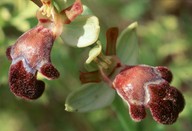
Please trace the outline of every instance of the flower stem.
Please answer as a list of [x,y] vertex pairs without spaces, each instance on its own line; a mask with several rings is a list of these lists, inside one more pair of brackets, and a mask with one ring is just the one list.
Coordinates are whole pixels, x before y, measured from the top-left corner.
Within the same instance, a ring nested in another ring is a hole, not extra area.
[[112,109],[117,113],[117,116],[124,131],[135,131],[135,123],[130,119],[129,115],[128,110],[125,106],[121,98],[116,96],[116,97],[112,105]]

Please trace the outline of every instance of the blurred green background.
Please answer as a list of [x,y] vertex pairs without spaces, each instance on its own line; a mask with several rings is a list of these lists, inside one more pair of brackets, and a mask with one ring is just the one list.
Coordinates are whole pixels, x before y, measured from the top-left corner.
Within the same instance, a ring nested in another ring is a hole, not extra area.
[[[131,23],[131,22],[138,21],[139,25],[138,29],[139,45],[139,51],[138,64],[148,64],[154,66],[161,65],[168,66],[172,71],[174,75],[174,79],[172,85],[176,87],[183,92],[186,101],[186,105],[183,112],[180,115],[176,123],[172,125],[166,126],[158,124],[153,120],[149,112],[147,118],[138,123],[133,122],[130,118],[126,107],[119,107],[119,111],[117,111],[111,106],[102,109],[87,113],[69,113],[64,110],[65,99],[70,92],[78,88],[80,84],[78,76],[81,58],[78,57],[83,51],[83,49],[72,48],[62,43],[62,39],[58,39],[55,43],[52,52],[52,62],[57,67],[61,74],[59,79],[50,81],[43,79],[46,83],[46,89],[42,97],[35,101],[28,101],[22,100],[16,97],[9,91],[8,82],[8,71],[10,64],[5,55],[6,48],[10,45],[12,45],[20,35],[37,24],[37,20],[35,18],[36,9],[38,8],[35,4],[27,0],[1,0],[0,3],[0,131],[101,131],[122,131],[126,129],[122,126],[125,124],[132,125],[128,128],[132,131],[136,130],[141,131],[149,131],[153,130],[158,131],[182,131],[192,131],[192,125],[192,63],[191,59],[192,55],[192,0],[82,0],[84,4],[88,6],[99,19],[101,27],[102,28],[100,37],[101,41],[105,41],[105,33],[106,29],[112,26],[117,26],[121,30]],[[119,116],[127,117],[127,121],[122,122]]]

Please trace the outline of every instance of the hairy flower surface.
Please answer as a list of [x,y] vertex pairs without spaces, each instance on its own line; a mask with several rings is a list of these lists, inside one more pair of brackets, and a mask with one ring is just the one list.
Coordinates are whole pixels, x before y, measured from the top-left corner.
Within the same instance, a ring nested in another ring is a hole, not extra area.
[[[145,108],[149,108],[154,119],[156,121],[162,124],[172,124],[177,120],[179,113],[183,110],[185,103],[184,99],[182,95],[179,90],[174,87],[170,86],[170,82],[172,81],[172,74],[170,70],[164,66],[160,66],[154,67],[146,65],[134,65],[132,66],[128,65],[124,65],[121,60],[116,54],[116,42],[118,34],[117,28],[112,28],[107,31],[106,37],[107,35],[107,43],[105,56],[102,52],[100,46],[95,46],[89,53],[89,57],[85,63],[90,64],[92,60],[96,65],[97,65],[98,69],[94,71],[81,73],[80,75],[80,79],[82,83],[100,82],[104,81],[109,85],[107,86],[113,87],[120,97],[125,101],[126,101],[129,107],[129,113],[132,119],[136,121],[140,121],[146,117],[146,113]],[[120,42],[126,42],[126,34],[128,35],[129,31],[135,28],[137,24],[135,23],[130,25],[127,31],[122,34],[121,37]],[[128,58],[124,58],[123,61],[126,62]],[[121,51],[125,56],[126,51]],[[121,43],[118,44],[126,46]],[[123,50],[122,46],[120,50]]]
[[43,92],[45,86],[43,82],[36,79],[37,74],[37,70],[38,71],[48,79],[54,79],[59,77],[59,73],[51,63],[50,56],[52,46],[55,39],[51,30],[43,27],[44,26],[36,26],[36,27],[23,34],[16,42],[15,44],[7,49],[7,54],[8,58],[12,61],[9,73],[9,83],[11,91],[16,95],[24,98],[31,99],[35,99],[39,97]]
[[122,99],[126,101],[129,106],[129,112],[131,116],[135,121],[139,121],[145,118],[146,115],[145,108],[149,108],[151,112],[154,119],[158,122],[164,124],[171,124],[175,122],[177,118],[179,113],[183,110],[184,106],[184,99],[181,93],[175,88],[169,85],[172,79],[172,75],[170,71],[165,67],[153,67],[145,65],[139,65],[135,66],[128,66],[124,69],[117,75],[116,76],[113,82],[113,86],[117,92],[122,98]]
[[[51,0],[41,0],[42,4],[41,8],[37,12],[37,18],[39,22],[37,26],[28,31],[18,38],[15,44],[9,47],[6,52],[8,59],[12,61],[9,72],[9,83],[10,89],[15,95],[25,99],[36,99],[40,97],[44,91],[45,85],[43,81],[37,80],[37,72],[41,73],[44,77],[50,80],[55,79],[59,77],[59,73],[57,69],[52,65],[50,57],[53,44],[56,38],[61,35],[61,33],[67,31],[62,29],[65,24],[70,24],[75,18],[83,12],[83,8],[80,0],[76,0],[72,5],[66,8],[59,12],[55,9]],[[95,38],[88,42],[94,41]],[[83,28],[83,24],[79,24],[82,26]],[[95,36],[97,37],[97,33]]]

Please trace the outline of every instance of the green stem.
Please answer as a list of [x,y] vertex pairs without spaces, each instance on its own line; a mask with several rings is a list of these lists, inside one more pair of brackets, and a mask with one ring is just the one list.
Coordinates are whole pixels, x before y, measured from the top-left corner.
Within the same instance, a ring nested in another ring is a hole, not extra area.
[[128,110],[125,106],[121,98],[117,96],[116,97],[113,103],[112,107],[115,111],[117,114],[117,116],[123,129],[125,130],[123,131],[135,131],[135,122],[134,124],[133,120],[130,119],[129,115]]

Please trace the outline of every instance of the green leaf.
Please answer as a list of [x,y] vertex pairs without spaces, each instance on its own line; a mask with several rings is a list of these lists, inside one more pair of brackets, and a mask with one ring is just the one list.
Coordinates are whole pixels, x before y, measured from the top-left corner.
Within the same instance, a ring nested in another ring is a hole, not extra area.
[[105,107],[111,104],[114,99],[115,95],[115,91],[106,85],[106,84],[102,82],[100,83],[90,83],[82,85],[79,89],[74,92],[71,93],[67,98],[65,105],[65,110],[71,112],[86,112],[94,110]]
[[136,31],[137,26],[138,26],[137,22],[134,22],[121,32],[120,36],[118,37],[117,44],[117,55],[120,59],[123,64],[135,64],[137,62],[138,52],[138,39]]
[[88,15],[84,15],[86,16],[81,16],[77,17],[74,21],[69,24],[65,24],[63,30],[63,34],[62,32],[61,37],[65,43],[71,45],[71,46],[82,47],[86,47],[94,43],[98,38],[100,30],[99,22],[97,17]]

